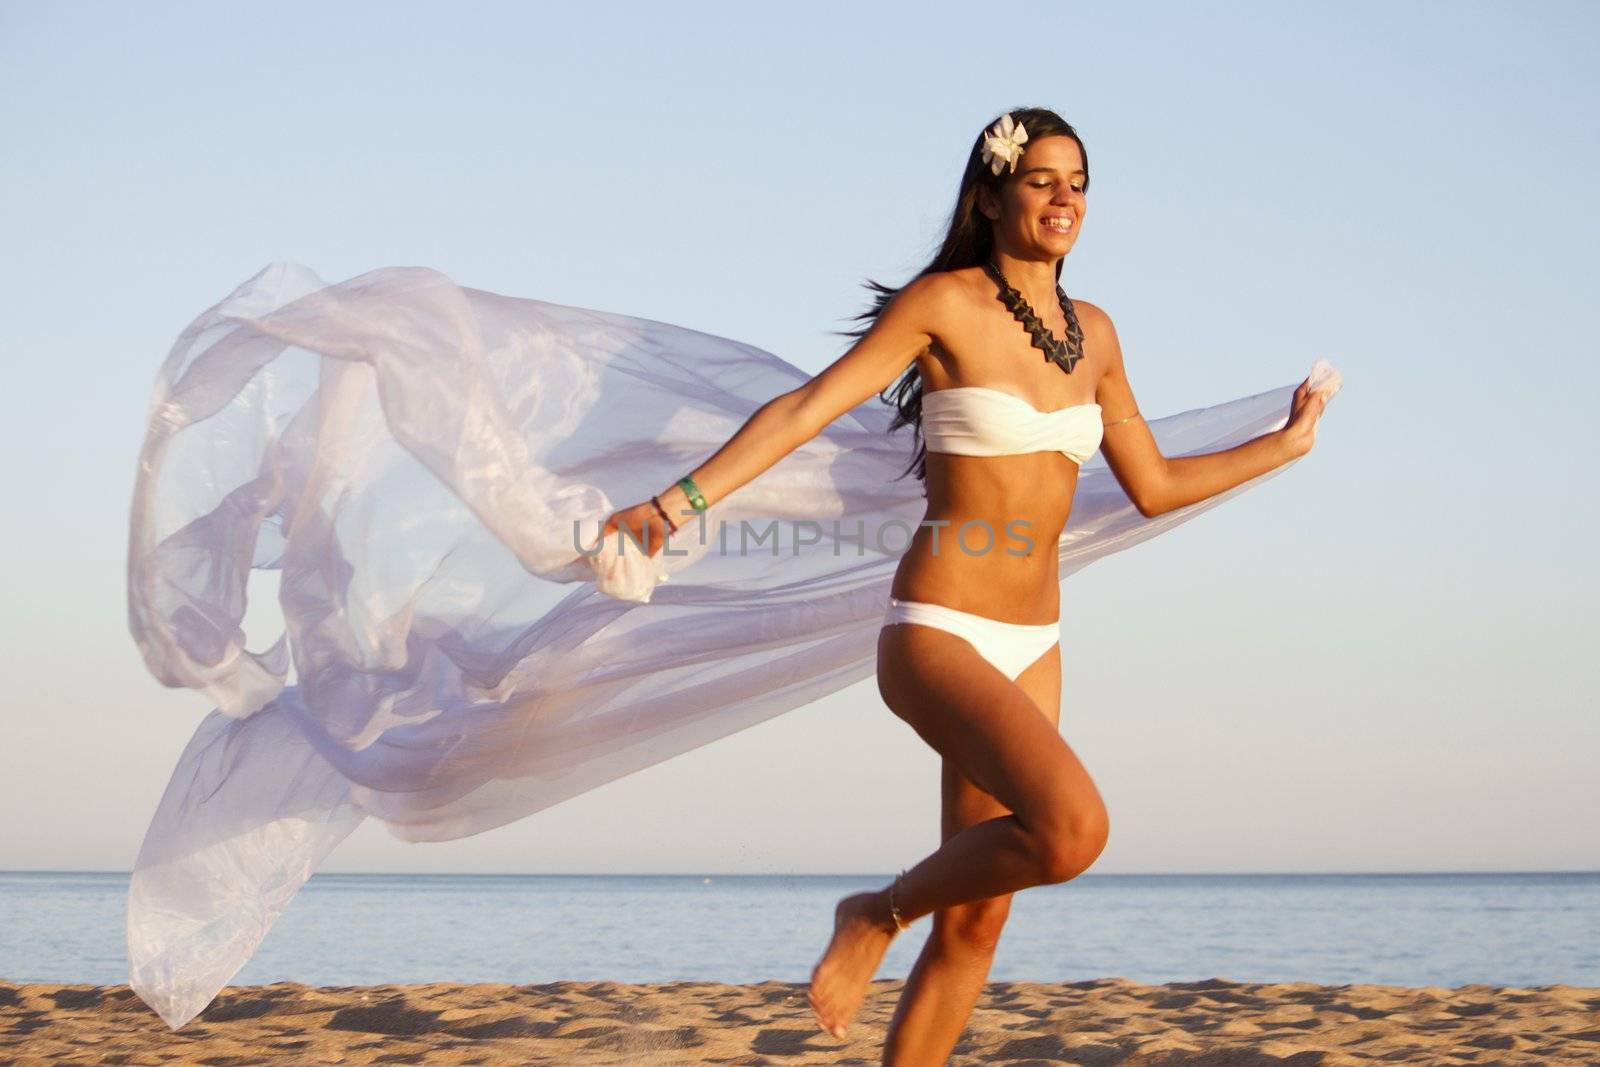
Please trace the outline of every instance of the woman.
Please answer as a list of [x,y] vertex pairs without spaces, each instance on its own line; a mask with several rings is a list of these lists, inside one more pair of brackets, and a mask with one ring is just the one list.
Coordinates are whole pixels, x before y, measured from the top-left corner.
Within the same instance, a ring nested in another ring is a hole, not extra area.
[[[368,818],[406,842],[455,840],[498,827],[877,675],[886,702],[945,756],[945,846],[884,891],[843,900],[812,991],[822,1023],[841,1034],[895,929],[930,913],[935,931],[901,1006],[889,1047],[901,1059],[948,1047],[981,983],[1010,891],[1076,874],[1098,853],[1106,821],[1092,784],[1057,733],[1057,579],[1182,523],[1272,475],[1309,447],[1322,402],[1304,383],[1144,422],[1136,416],[1109,321],[1094,307],[1052,299],[1053,280],[1083,218],[1087,163],[1072,129],[1048,112],[1024,110],[975,145],[949,239],[934,264],[899,294],[885,289],[861,343],[817,377],[751,345],[661,322],[468,288],[425,266],[387,266],[332,284],[298,263],[270,263],[180,333],[157,377],[133,489],[128,566],[129,630],[155,678],[201,692],[214,704],[179,758],[135,860],[126,911],[130,985],[175,1029],[193,1019],[239,971],[318,865]],[[650,553],[585,547],[607,525],[655,533],[697,510],[699,536]],[[282,630],[249,643],[244,620],[257,577],[270,579]],[[926,436],[925,487],[907,476],[906,421]],[[615,500],[645,498],[671,470],[694,474],[650,503],[618,512]],[[866,400],[911,368],[896,411]]]
[[[927,488],[927,514],[893,576],[890,607],[877,639],[877,678],[884,702],[942,757],[942,846],[880,890],[845,897],[836,907],[833,938],[811,974],[810,1001],[821,1027],[842,1038],[890,941],[912,921],[932,913],[933,929],[908,979],[887,1036],[885,1063],[937,1063],[948,1057],[983,986],[1015,890],[1070,880],[1090,867],[1108,840],[1108,813],[1091,777],[1058,729],[1061,683],[1057,538],[1067,524],[1080,464],[1098,447],[1137,510],[1147,518],[1223,493],[1307,453],[1330,390],[1298,387],[1285,426],[1222,451],[1167,460],[1140,417],[1110,316],[1092,304],[1060,295],[1057,280],[1084,222],[1089,177],[1085,149],[1074,129],[1051,110],[1023,108],[999,118],[971,147],[948,235],[935,259],[899,292],[883,288],[860,343],[820,374],[781,398],[769,419],[753,419],[706,462],[652,500],[613,514],[605,529],[626,526],[655,552],[681,522],[754,478],[841,415],[902,379],[897,395],[902,421],[920,425],[927,442],[916,466]],[[1024,531],[1032,538],[1004,551],[992,536],[987,551],[965,551],[951,536],[972,529]]]

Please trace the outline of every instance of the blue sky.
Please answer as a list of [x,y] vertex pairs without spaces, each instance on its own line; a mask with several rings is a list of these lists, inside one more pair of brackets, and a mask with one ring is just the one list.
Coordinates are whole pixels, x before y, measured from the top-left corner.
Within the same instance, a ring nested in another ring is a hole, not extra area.
[[[1101,871],[1596,869],[1600,863],[1593,483],[1594,326],[1599,10],[1588,4],[1109,5],[673,5],[102,5],[0,2],[0,346],[7,509],[0,796],[9,807],[0,868],[128,869],[177,755],[208,705],[149,678],[126,631],[124,580],[128,504],[150,386],[169,345],[193,317],[270,261],[290,258],[337,279],[389,264],[427,264],[472,287],[666,320],[759,345],[812,372],[839,356],[866,277],[903,283],[936,245],[971,137],[1005,107],[1049,105],[1080,129],[1093,173],[1087,216],[1062,281],[1112,314],[1143,411],[1161,415],[1295,383],[1323,356],[1346,376],[1311,453],[1296,469],[1155,541],[1093,566],[1065,583],[1063,731],[1100,783],[1113,823]],[[894,871],[937,845],[938,765],[867,683],[499,830],[458,842],[407,846],[370,824],[334,853],[325,870],[686,871]]]

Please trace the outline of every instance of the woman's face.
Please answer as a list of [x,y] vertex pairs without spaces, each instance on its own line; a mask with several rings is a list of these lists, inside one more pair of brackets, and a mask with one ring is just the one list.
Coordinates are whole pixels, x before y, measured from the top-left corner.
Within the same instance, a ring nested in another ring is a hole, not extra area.
[[1019,258],[1054,260],[1066,255],[1075,244],[1086,209],[1084,188],[1087,178],[1077,140],[1062,134],[1028,142],[1014,172],[1002,172],[1005,180],[998,191],[980,190],[980,210],[993,222],[997,249]]

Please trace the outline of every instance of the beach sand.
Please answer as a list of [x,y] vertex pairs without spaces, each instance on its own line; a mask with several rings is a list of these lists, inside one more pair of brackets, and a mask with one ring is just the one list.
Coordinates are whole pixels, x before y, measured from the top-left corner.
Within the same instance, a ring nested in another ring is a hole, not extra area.
[[[758,984],[563,982],[539,985],[449,983],[316,988],[295,983],[226,988],[202,1015],[174,1033],[125,986],[0,983],[0,1062],[19,1065],[108,1064],[202,1064],[219,1067],[260,1063],[337,1064],[877,1064],[885,1031],[903,982],[877,981],[845,1042],[837,1041],[813,1026],[803,985],[773,981]],[[1368,1063],[1600,1065],[1600,989],[1569,986],[1421,988],[1377,985],[1256,984],[1215,980],[1155,985],[1106,979],[1074,983],[990,983],[950,1064],[1224,1065],[1320,1067]]]

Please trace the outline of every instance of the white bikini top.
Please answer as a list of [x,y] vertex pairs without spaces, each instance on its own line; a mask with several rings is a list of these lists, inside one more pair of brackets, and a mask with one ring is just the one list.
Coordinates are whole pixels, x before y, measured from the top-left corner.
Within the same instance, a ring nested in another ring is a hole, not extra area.
[[1001,390],[977,386],[951,387],[923,393],[921,427],[927,451],[976,456],[1006,455],[1058,450],[1080,465],[1092,455],[1101,444],[1104,429],[1099,405],[1091,402],[1043,412],[1019,397]]

